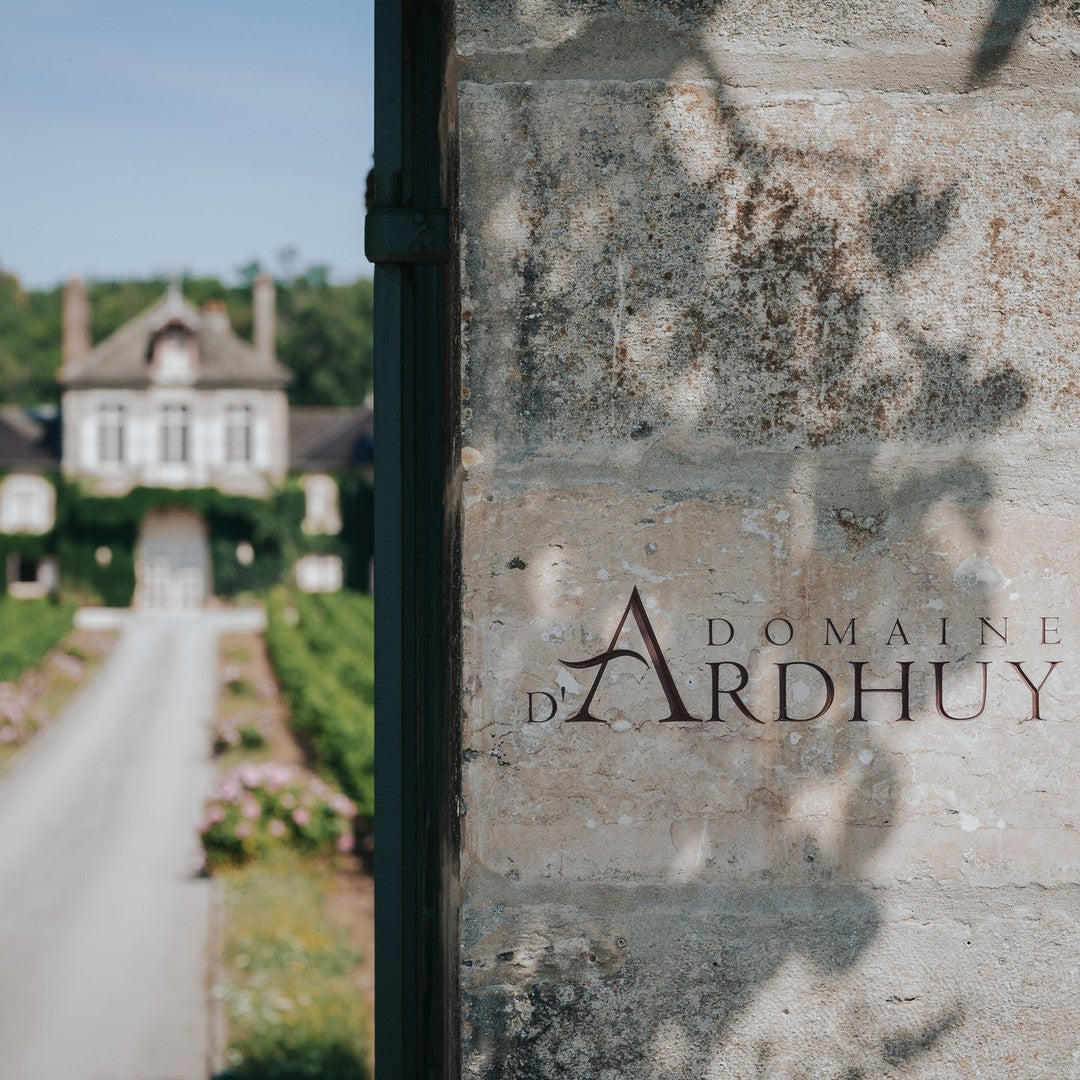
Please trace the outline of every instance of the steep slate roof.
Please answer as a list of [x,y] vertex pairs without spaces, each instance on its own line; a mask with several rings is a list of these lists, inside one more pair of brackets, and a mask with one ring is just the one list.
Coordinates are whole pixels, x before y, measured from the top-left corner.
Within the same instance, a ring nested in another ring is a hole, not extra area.
[[289,406],[290,467],[301,471],[346,469],[372,465],[374,431],[373,410],[367,405],[351,409]]
[[164,298],[119,328],[84,357],[65,365],[59,373],[59,382],[66,388],[121,387],[145,387],[151,384],[148,356],[151,339],[159,330],[173,322],[181,323],[195,333],[199,349],[199,374],[192,385],[199,388],[232,387],[284,388],[291,379],[291,373],[280,363],[261,360],[253,346],[236,335],[228,325],[227,319],[201,314],[173,288]]
[[19,406],[0,406],[0,468],[37,470],[57,468],[59,462],[58,435],[59,427],[56,416],[37,416]]

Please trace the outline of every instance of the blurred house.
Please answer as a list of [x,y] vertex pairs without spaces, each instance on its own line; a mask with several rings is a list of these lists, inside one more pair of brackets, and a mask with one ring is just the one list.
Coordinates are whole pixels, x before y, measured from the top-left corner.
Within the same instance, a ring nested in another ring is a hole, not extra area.
[[90,346],[88,297],[81,281],[69,281],[64,297],[63,365],[59,375],[62,392],[62,472],[102,492],[123,493],[137,485],[192,488],[209,486],[240,494],[265,494],[272,483],[281,483],[288,468],[288,407],[286,390],[291,375],[275,356],[275,285],[269,277],[261,274],[254,283],[254,345],[242,340],[232,330],[223,301],[195,310],[173,285],[162,300],[122,326],[96,347]]
[[[369,570],[347,573],[351,544],[370,549],[356,533],[370,530],[341,508],[342,481],[361,495],[371,480],[373,425],[372,409],[291,409],[286,396],[291,372],[276,359],[275,285],[262,274],[253,285],[254,340],[251,344],[233,332],[223,301],[212,302],[197,311],[173,285],[159,301],[94,346],[87,292],[79,279],[70,280],[64,292],[60,415],[6,408],[0,414],[0,536],[5,542],[8,591],[26,596],[50,592],[67,574],[69,560],[93,592],[95,574],[110,581],[113,603],[128,590],[135,605],[147,607],[199,607],[212,594],[215,578],[232,592],[265,584],[284,569],[272,560],[295,556],[287,568],[301,589],[327,592],[368,580]],[[81,554],[93,546],[93,565]]]

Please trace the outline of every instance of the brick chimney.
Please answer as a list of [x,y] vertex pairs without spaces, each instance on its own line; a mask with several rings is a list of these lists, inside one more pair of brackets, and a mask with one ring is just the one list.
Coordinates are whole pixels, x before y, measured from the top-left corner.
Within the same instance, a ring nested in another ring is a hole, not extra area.
[[65,284],[62,305],[62,360],[65,365],[78,361],[91,352],[90,312],[86,286],[80,277],[72,277]]
[[205,323],[215,330],[222,333],[230,331],[230,321],[228,311],[224,301],[217,299],[208,301],[203,305],[202,312]]
[[275,286],[272,278],[264,272],[255,277],[253,285],[253,302],[254,344],[259,360],[269,364],[276,360]]

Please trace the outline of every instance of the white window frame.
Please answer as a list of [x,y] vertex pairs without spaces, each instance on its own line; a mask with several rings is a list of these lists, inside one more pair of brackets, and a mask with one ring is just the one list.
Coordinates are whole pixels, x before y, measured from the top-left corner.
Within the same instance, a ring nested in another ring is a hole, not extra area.
[[166,464],[188,464],[191,458],[191,410],[187,403],[169,402],[161,405],[160,448],[160,461]]
[[225,406],[225,462],[231,465],[249,465],[254,459],[254,409],[250,404],[234,403]]
[[121,403],[105,403],[98,406],[97,414],[97,456],[99,464],[108,465],[123,465],[126,459],[126,407]]
[[41,476],[22,474],[12,474],[0,481],[0,532],[7,534],[22,534],[41,535],[52,529],[55,523],[55,488]]

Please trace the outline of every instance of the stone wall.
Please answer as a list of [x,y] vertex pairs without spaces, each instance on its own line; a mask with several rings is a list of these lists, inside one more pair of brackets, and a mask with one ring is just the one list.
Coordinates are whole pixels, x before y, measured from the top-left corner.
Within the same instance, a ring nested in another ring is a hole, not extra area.
[[1080,11],[1075,2],[697,3],[458,0],[450,69],[460,254],[463,502],[462,1067],[467,1078],[1080,1077],[1080,1030],[1074,1020],[1080,916],[1076,723],[1080,630],[1076,544],[1080,392]]

